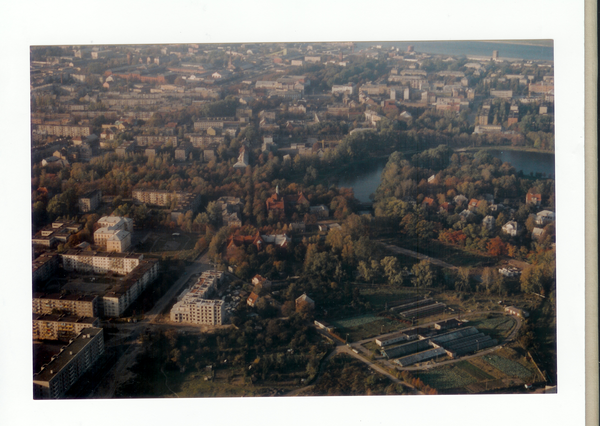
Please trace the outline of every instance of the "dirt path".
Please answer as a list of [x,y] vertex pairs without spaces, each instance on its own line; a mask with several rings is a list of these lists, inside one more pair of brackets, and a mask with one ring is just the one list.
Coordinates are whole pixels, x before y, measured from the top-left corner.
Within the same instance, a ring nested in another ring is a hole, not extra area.
[[420,260],[429,260],[431,263],[444,268],[453,269],[459,269],[455,266],[438,259],[430,257],[426,255],[418,253],[417,252],[382,242],[383,246],[389,250],[397,254],[400,254],[416,258]]

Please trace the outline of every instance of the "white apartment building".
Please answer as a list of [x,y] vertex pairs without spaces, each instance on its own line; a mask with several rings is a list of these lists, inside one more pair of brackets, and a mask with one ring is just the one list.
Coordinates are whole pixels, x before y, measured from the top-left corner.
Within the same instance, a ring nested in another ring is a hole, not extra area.
[[203,273],[196,283],[186,292],[181,296],[178,301],[171,310],[171,321],[179,323],[190,323],[200,325],[221,325],[225,323],[224,301],[220,300],[211,300],[207,299],[218,286],[222,280],[223,276],[222,272],[212,271],[208,271]]
[[105,274],[109,272],[113,272],[122,275],[126,275],[132,272],[138,266],[143,258],[143,254],[100,253],[81,250],[73,249],[61,254],[63,264],[63,268],[67,271],[72,271],[91,272],[99,274]]

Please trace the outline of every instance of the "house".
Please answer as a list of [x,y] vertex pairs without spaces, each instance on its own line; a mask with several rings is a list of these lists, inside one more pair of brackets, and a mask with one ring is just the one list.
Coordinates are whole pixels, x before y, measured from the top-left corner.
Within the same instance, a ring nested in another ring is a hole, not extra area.
[[518,269],[514,267],[503,267],[498,270],[498,272],[502,275],[506,277],[516,277],[520,275],[521,271]]
[[251,292],[251,293],[247,300],[247,304],[252,307],[254,307],[256,304],[259,298],[259,295],[253,292]]
[[421,205],[428,209],[435,209],[437,206],[437,204],[434,199],[433,199],[429,197],[425,197]]
[[469,210],[473,210],[476,209],[479,202],[479,200],[473,198],[469,201],[468,208]]
[[541,228],[535,227],[532,232],[531,238],[533,239],[531,240],[537,241],[542,238],[544,230]]
[[535,193],[531,191],[527,193],[526,198],[526,204],[530,204],[530,203],[534,204],[537,206],[541,205],[542,199],[542,195],[539,193]]
[[538,225],[543,226],[554,221],[555,221],[555,213],[551,211],[547,210],[544,210],[536,214],[535,220],[535,224]]
[[279,193],[279,189],[277,185],[275,192],[271,197],[266,200],[266,207],[268,212],[274,211],[276,213],[280,215],[285,215],[285,202],[283,198]]
[[509,221],[502,227],[502,231],[507,234],[511,236],[516,236],[521,229],[519,225],[516,221]]
[[466,209],[459,213],[460,219],[461,221],[466,222],[473,219],[475,216],[475,214],[471,211]]
[[506,312],[511,315],[517,316],[522,318],[526,318],[529,317],[529,313],[527,311],[517,308],[513,306],[510,306],[505,308],[505,312]]
[[455,204],[458,204],[465,203],[469,200],[463,195],[462,194],[455,196],[453,200]]
[[454,208],[453,204],[448,202],[445,202],[440,205],[440,213],[445,212],[449,213],[449,212],[453,210]]
[[295,301],[296,311],[300,310],[303,306],[308,306],[308,308],[312,310],[315,306],[315,302],[309,297],[308,297],[305,292],[304,294],[297,298]]
[[485,217],[482,222],[483,227],[489,230],[491,230],[494,228],[496,220],[493,216],[492,216],[489,215]]
[[256,286],[256,285],[260,285],[266,290],[270,290],[272,285],[271,281],[257,274],[252,279],[252,284]]
[[310,209],[310,213],[315,215],[320,218],[327,218],[329,215],[329,209],[324,205],[320,205],[316,206],[311,206]]

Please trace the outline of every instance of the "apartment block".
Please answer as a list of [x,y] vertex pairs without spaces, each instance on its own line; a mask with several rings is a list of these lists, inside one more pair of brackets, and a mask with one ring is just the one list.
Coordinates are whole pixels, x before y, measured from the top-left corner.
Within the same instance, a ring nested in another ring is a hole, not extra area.
[[32,301],[32,312],[36,314],[51,314],[59,311],[64,314],[70,315],[74,315],[82,317],[98,317],[98,307],[99,301],[97,296],[93,295],[71,294],[64,295],[58,293],[52,294],[34,293]]
[[87,213],[95,210],[100,204],[102,200],[102,194],[101,190],[95,190],[85,194],[81,197],[80,197],[78,201],[79,209],[81,213]]
[[186,292],[181,296],[178,301],[171,310],[171,321],[179,323],[188,323],[200,325],[221,325],[225,323],[226,317],[223,307],[224,303],[222,300],[211,300],[207,299],[214,291],[221,281],[223,277],[222,272],[208,271],[203,273],[196,283]]
[[52,360],[33,376],[33,391],[35,399],[56,399],[62,397],[77,381],[100,357],[104,352],[104,344],[103,329],[99,328],[84,328],[76,338],[72,340],[69,344],[62,348],[60,353],[52,358]]
[[91,327],[100,327],[100,322],[98,318],[90,317],[81,317],[73,315],[55,314],[33,314],[33,340],[56,340],[67,341],[76,337],[83,329]]

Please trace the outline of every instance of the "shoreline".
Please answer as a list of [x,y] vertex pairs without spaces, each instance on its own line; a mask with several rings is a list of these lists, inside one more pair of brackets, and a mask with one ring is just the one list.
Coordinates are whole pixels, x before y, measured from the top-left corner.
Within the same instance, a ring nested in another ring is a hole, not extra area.
[[461,148],[453,150],[456,152],[474,152],[482,150],[486,150],[511,151],[532,152],[544,154],[548,154],[555,155],[555,151],[546,151],[531,147],[517,147],[509,145],[507,146],[501,145],[503,146],[491,146],[469,147]]

